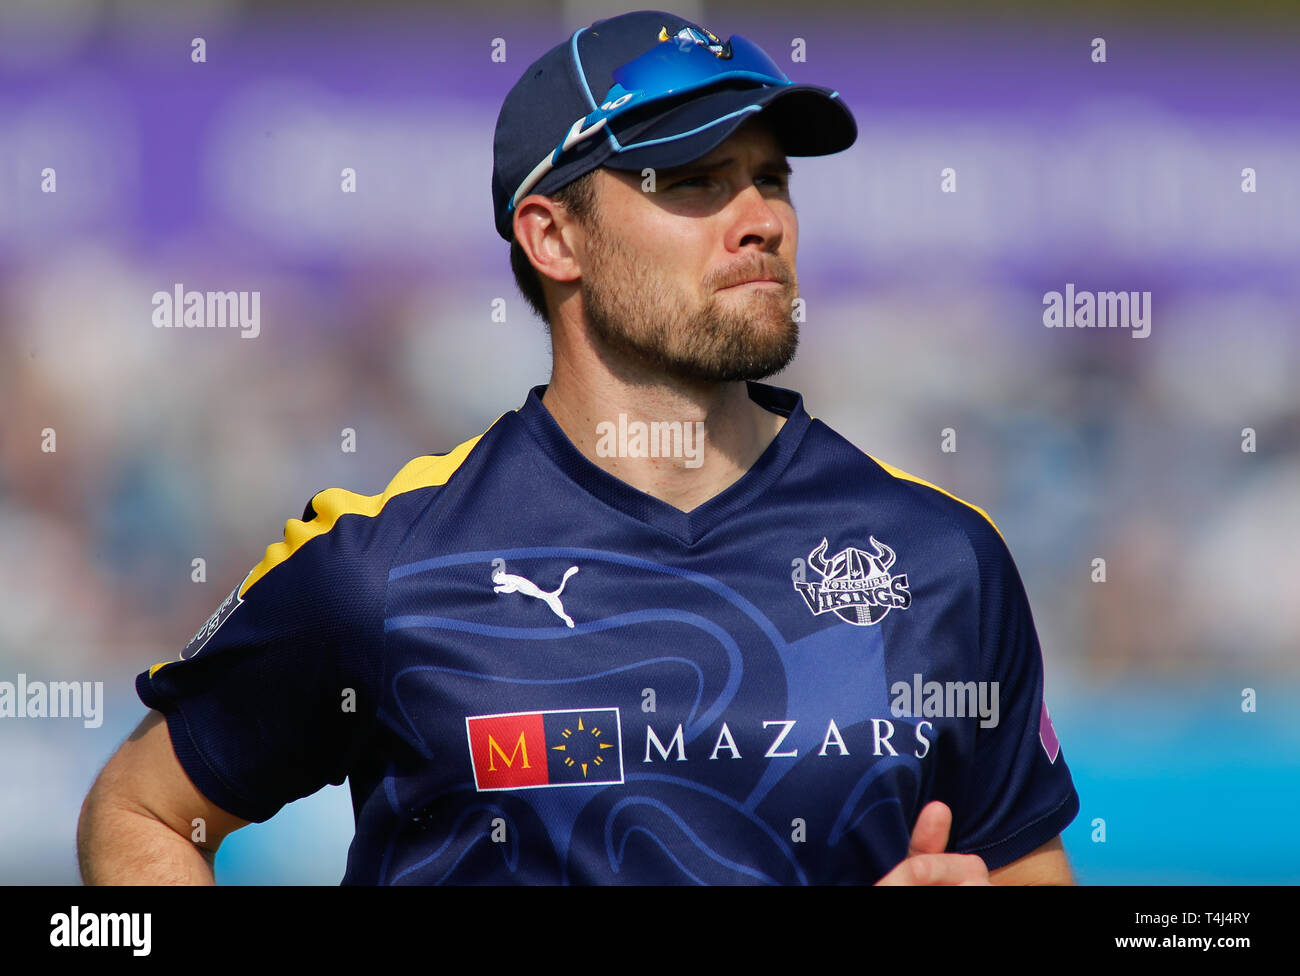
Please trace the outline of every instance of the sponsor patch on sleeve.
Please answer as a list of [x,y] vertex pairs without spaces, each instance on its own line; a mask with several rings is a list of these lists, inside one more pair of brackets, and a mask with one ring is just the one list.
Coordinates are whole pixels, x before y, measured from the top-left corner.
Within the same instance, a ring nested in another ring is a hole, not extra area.
[[1041,706],[1039,730],[1040,741],[1051,763],[1055,763],[1060,751],[1060,745],[1044,699]]
[[180,660],[186,660],[196,655],[243,601],[240,594],[244,580],[241,580],[187,644],[180,654]]

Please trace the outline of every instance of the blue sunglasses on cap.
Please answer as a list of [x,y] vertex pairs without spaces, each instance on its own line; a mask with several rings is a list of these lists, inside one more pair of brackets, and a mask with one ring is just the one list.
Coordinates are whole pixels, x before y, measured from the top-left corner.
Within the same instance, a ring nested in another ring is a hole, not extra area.
[[[633,110],[662,99],[705,88],[721,82],[750,81],[763,85],[790,85],[794,84],[760,47],[739,35],[734,35],[720,48],[730,52],[730,57],[719,56],[697,31],[686,29],[690,36],[663,39],[648,51],[612,72],[615,81],[597,109],[575,122],[559,145],[536,166],[521,183],[508,205],[508,213],[552,170],[566,151],[606,128],[611,121]],[[609,137],[618,152],[659,140],[622,146],[610,131]],[[682,133],[668,138],[680,138],[692,133]]]

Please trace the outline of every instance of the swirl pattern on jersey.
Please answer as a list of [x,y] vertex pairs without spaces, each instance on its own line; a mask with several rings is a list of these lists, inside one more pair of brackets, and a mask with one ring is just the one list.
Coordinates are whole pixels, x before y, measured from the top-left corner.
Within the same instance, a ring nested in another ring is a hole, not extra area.
[[[907,754],[872,756],[872,716],[888,716],[880,632],[833,625],[791,644],[753,602],[711,575],[616,552],[563,546],[454,554],[393,569],[395,593],[385,625],[397,663],[386,683],[393,711],[381,713],[387,728],[409,748],[405,761],[394,762],[384,783],[395,823],[386,848],[380,883],[438,883],[464,879],[632,884],[650,879],[711,884],[806,883],[847,852],[846,877],[878,859],[880,843],[859,842],[864,832],[884,834],[893,847],[920,786],[920,761]],[[477,715],[550,710],[619,708],[624,783],[497,792],[467,803],[475,788],[467,756],[465,719]],[[564,590],[564,607],[576,624],[568,628],[539,598],[494,594],[487,584],[493,559],[549,590],[571,564],[582,567]],[[791,824],[812,819],[818,841],[794,840]],[[457,612],[405,612],[428,603]],[[510,856],[489,840],[495,823]],[[895,742],[911,726],[895,719]],[[654,711],[642,708],[653,689]]]

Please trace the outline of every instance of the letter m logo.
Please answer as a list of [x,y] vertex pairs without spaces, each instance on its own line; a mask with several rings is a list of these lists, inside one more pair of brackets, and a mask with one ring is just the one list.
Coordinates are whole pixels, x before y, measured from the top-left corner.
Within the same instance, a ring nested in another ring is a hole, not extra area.
[[[599,787],[623,783],[621,723],[617,707],[599,706],[590,708],[550,710],[466,717],[467,743],[477,791],[485,791],[548,787]],[[682,733],[679,727],[676,741],[679,747]]]
[[487,716],[467,717],[466,722],[470,754],[477,790],[494,790],[549,785],[548,765],[545,759],[545,732],[542,712],[532,712]]
[[515,758],[522,754],[522,769],[529,769],[527,746],[527,732],[521,732],[511,755],[507,756],[495,739],[488,732],[489,772],[496,772],[497,770],[494,760],[499,757],[506,767],[513,767]]

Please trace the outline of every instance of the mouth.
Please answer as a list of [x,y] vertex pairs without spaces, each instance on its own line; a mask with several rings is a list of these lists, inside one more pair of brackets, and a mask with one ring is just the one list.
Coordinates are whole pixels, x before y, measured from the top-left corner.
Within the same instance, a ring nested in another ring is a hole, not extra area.
[[734,284],[726,287],[720,290],[726,290],[746,286],[765,286],[778,288],[783,287],[781,282],[775,279],[767,278],[757,278]]

